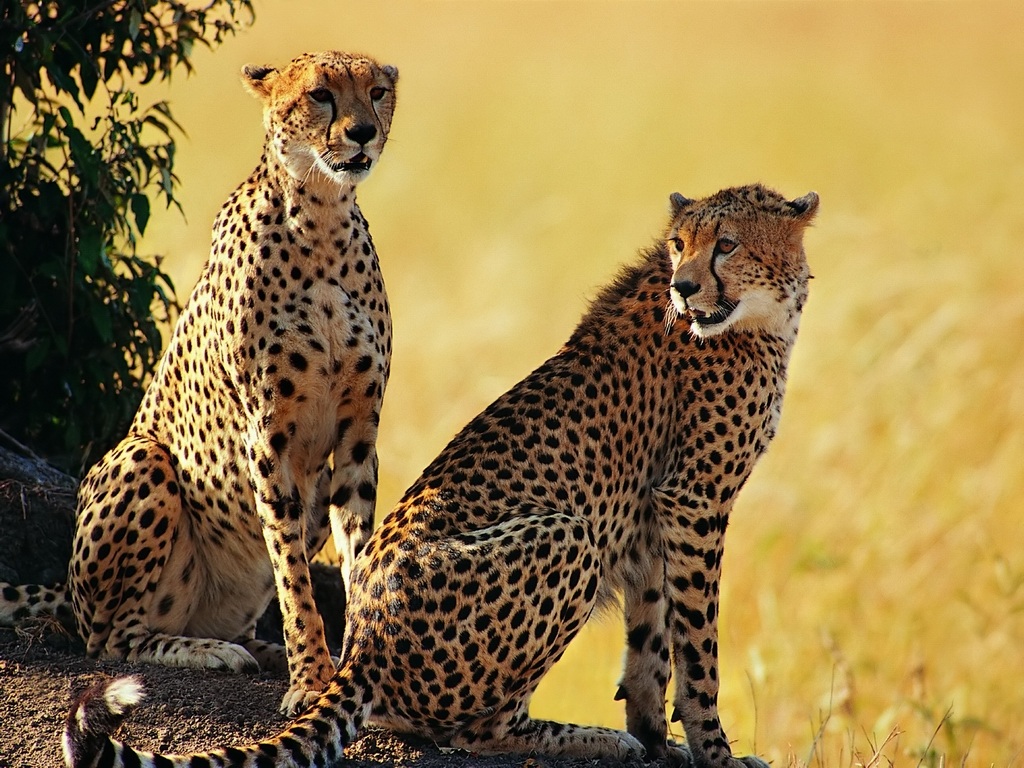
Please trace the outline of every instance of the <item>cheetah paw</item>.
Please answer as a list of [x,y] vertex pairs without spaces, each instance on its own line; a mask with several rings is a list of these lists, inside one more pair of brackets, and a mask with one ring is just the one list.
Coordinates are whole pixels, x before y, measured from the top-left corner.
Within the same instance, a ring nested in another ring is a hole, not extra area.
[[238,646],[235,646],[230,649],[230,658],[228,662],[234,670],[247,673],[258,673],[260,669],[259,663],[244,649]]
[[614,747],[616,751],[615,758],[622,760],[627,760],[644,756],[646,751],[642,743],[632,735],[624,731],[616,732],[617,737],[614,743]]
[[236,673],[254,673],[259,672],[260,668],[255,658],[244,648],[236,644],[223,641],[208,641],[201,646],[189,649],[186,658],[182,659],[185,663],[179,665],[184,666],[228,671]]
[[671,741],[668,741],[665,746],[664,751],[660,757],[664,758],[666,764],[672,768],[691,768],[694,763],[691,751],[688,746]]
[[289,717],[294,717],[300,714],[316,701],[322,692],[299,687],[291,687],[282,700],[279,710],[281,713]]

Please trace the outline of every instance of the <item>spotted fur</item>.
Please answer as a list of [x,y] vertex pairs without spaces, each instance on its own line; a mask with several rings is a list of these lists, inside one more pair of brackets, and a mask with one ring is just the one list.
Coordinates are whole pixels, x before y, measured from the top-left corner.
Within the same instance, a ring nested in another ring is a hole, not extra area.
[[[353,561],[371,531],[377,479],[376,437],[391,353],[391,321],[384,283],[366,222],[355,200],[355,189],[381,155],[391,124],[398,71],[361,56],[329,52],[302,55],[281,69],[249,66],[242,72],[246,87],[262,101],[267,144],[258,166],[227,200],[214,223],[211,256],[178,322],[127,436],[88,473],[81,486],[69,588],[40,593],[36,588],[4,586],[0,617],[8,621],[70,601],[89,655],[169,665],[244,670],[259,666],[289,670],[290,684],[281,709],[292,714],[311,702],[333,676],[334,667],[312,596],[308,562],[333,531],[347,586]],[[284,614],[285,649],[253,640],[255,624],[276,591]]]
[[[254,767],[332,765],[366,720],[479,753],[537,753],[585,758],[673,757],[679,764],[725,768],[766,765],[756,757],[734,758],[718,716],[717,617],[724,534],[738,492],[775,433],[809,274],[801,239],[818,206],[815,194],[791,202],[757,185],[730,189],[698,202],[673,195],[673,216],[663,240],[601,294],[563,348],[469,423],[426,470],[372,536],[355,566],[342,667],[322,697],[284,733],[262,744],[173,758],[141,754],[88,732],[96,747],[71,763],[90,766],[101,752],[103,765]],[[625,700],[626,731],[530,719],[527,706],[538,683],[596,608],[618,595],[624,598],[627,652],[618,698]],[[665,703],[670,676],[676,675],[675,712],[688,738],[686,747],[668,742]]]

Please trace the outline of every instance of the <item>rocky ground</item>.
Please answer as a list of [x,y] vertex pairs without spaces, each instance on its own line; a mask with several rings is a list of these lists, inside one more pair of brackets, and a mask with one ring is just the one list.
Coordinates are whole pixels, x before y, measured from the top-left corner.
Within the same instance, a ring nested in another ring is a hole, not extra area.
[[[105,676],[135,675],[142,677],[149,694],[116,735],[139,748],[169,752],[193,751],[263,739],[280,731],[287,722],[276,710],[287,681],[267,675],[239,675],[85,659],[81,642],[50,626],[0,630],[0,768],[58,768],[63,765],[59,740],[72,695]],[[522,756],[488,757],[441,749],[432,744],[369,728],[346,752],[346,764],[355,768],[389,766],[511,768],[575,768],[620,765],[613,761],[586,762]]]

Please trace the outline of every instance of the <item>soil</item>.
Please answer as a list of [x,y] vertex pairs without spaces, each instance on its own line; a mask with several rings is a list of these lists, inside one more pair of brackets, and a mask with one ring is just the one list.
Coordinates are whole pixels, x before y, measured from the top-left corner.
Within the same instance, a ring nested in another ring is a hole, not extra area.
[[[72,696],[106,676],[138,675],[144,682],[149,695],[127,719],[115,736],[140,749],[179,753],[247,743],[274,736],[289,722],[276,711],[288,681],[268,674],[244,675],[86,659],[83,644],[51,622],[0,630],[0,768],[59,768],[64,765],[59,741]],[[408,766],[419,768],[580,768],[584,766],[610,767],[623,764],[612,760],[584,761],[522,756],[485,757],[438,747],[434,744],[368,727],[345,751],[345,765],[354,768],[379,768],[383,766]],[[646,764],[637,761],[630,768],[640,768]]]

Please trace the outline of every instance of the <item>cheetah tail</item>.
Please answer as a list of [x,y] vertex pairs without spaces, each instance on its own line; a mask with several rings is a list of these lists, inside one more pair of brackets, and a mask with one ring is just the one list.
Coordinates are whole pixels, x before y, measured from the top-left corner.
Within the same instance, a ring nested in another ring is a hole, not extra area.
[[343,672],[335,677],[328,689],[307,712],[280,734],[262,743],[236,748],[222,748],[203,754],[162,756],[147,752],[137,752],[127,745],[111,739],[109,735],[144,697],[142,684],[136,677],[129,677],[107,680],[90,687],[75,700],[67,718],[63,739],[64,763],[70,768],[206,768],[216,765],[225,768],[284,768],[317,764],[333,765],[341,759],[345,746],[352,741],[372,710],[372,696],[367,688],[352,682]]
[[26,619],[44,616],[53,616],[64,626],[72,632],[77,632],[72,606],[69,586],[64,583],[48,587],[36,584],[16,585],[0,582],[0,626],[13,626]]
[[144,688],[137,677],[126,677],[97,683],[78,696],[73,704],[66,721],[62,742],[65,764],[70,767],[92,766],[108,746],[114,746],[107,735],[118,727],[125,717],[144,697]]

